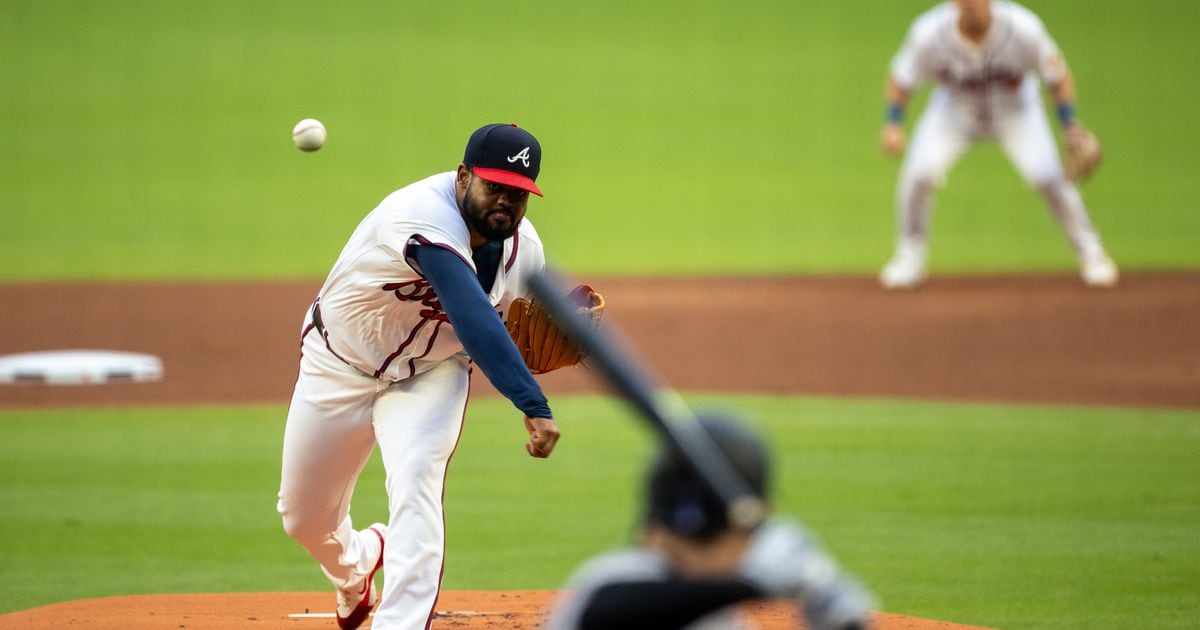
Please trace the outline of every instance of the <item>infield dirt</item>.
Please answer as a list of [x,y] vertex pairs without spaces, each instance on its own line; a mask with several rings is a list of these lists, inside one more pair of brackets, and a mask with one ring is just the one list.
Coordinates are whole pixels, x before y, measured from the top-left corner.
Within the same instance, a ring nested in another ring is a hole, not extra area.
[[[935,277],[918,291],[886,292],[873,279],[818,277],[775,278],[587,279],[609,301],[608,315],[672,385],[683,390],[1158,407],[1200,408],[1200,272],[1127,274],[1115,290],[1086,289],[1074,275]],[[296,374],[301,320],[320,286],[319,282],[264,283],[0,284],[6,334],[0,336],[0,353],[77,348],[146,352],[163,358],[165,377],[161,383],[72,387],[0,386],[0,406],[258,403],[287,403]],[[586,369],[566,369],[539,379],[549,394],[601,390]],[[473,395],[495,394],[484,378],[476,378]]]
[[[160,630],[164,628],[179,628],[189,630],[232,630],[236,628],[255,628],[261,630],[317,630],[334,627],[331,593],[231,593],[221,594],[150,595],[77,600],[0,616],[0,630],[47,630],[68,627],[99,628],[120,628],[124,630]],[[541,624],[555,591],[443,591],[439,599],[433,627],[463,630],[533,630]],[[783,601],[747,606],[742,613],[763,629],[797,628],[794,606]],[[873,618],[875,630],[972,630],[978,627],[877,612]]]

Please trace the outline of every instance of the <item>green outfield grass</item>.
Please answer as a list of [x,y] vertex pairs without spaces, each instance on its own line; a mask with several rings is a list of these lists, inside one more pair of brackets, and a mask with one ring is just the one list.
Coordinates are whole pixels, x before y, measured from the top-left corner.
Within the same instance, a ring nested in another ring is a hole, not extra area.
[[[1187,627],[1200,615],[1200,544],[1194,535],[1200,525],[1200,412],[1154,411],[712,395],[690,400],[697,405],[738,410],[769,435],[778,461],[778,508],[807,522],[846,566],[876,590],[886,611],[1000,627]],[[318,569],[283,533],[274,510],[284,408],[271,406],[240,408],[0,411],[0,501],[5,514],[0,525],[0,612],[74,598],[135,593],[327,589]],[[636,517],[637,481],[652,440],[621,405],[602,397],[564,397],[555,403],[566,436],[550,461],[532,460],[522,450],[524,432],[509,405],[493,398],[475,401],[449,476],[447,498],[449,544],[446,589],[555,588],[584,556],[629,541]],[[353,509],[360,527],[385,517],[381,467],[376,455],[360,482]]]
[[[0,3],[0,281],[105,278],[305,278],[324,275],[358,219],[391,189],[456,164],[469,130],[486,121],[518,121],[538,133],[546,150],[541,184],[547,193],[530,211],[557,261],[575,272],[612,274],[874,272],[890,253],[892,223],[891,197],[896,166],[876,149],[884,71],[912,18],[933,2],[841,0],[725,2],[522,2],[498,7],[490,2],[204,2],[13,0]],[[1200,4],[1181,0],[1112,2],[1028,0],[1044,17],[1078,75],[1081,114],[1106,143],[1108,162],[1084,193],[1115,258],[1126,268],[1200,267],[1200,218],[1193,148],[1200,145],[1196,86],[1180,77],[1200,63],[1200,47],[1191,44]],[[937,210],[932,265],[935,271],[1069,269],[1075,263],[1036,194],[1025,188],[993,146],[972,153],[954,174]],[[322,119],[331,131],[327,148],[309,156],[290,147],[291,124],[309,116]]]

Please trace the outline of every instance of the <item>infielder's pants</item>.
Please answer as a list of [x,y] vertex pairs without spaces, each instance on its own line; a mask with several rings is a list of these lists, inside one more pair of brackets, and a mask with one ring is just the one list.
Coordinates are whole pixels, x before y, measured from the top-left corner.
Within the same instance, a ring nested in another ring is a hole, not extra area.
[[1092,223],[1077,187],[1064,177],[1056,143],[1042,103],[1036,80],[1026,79],[1019,92],[1003,98],[992,98],[986,118],[981,118],[978,102],[963,102],[941,87],[935,89],[915,129],[905,157],[896,191],[897,245],[907,244],[922,247],[927,243],[932,199],[935,188],[943,183],[947,173],[973,143],[983,138],[994,137],[1025,181],[1039,190],[1076,253],[1081,255],[1103,251],[1101,241]]
[[355,531],[349,514],[356,481],[376,443],[380,446],[385,471],[390,515],[385,547],[383,591],[372,628],[425,628],[429,624],[440,587],[445,541],[442,498],[446,471],[462,428],[469,387],[469,362],[459,354],[429,371],[395,384],[365,376],[332,356],[315,330],[304,338],[300,371],[287,418],[278,506],[286,532],[311,553],[335,587],[345,589],[360,583],[373,568],[378,556],[378,545],[370,531]]

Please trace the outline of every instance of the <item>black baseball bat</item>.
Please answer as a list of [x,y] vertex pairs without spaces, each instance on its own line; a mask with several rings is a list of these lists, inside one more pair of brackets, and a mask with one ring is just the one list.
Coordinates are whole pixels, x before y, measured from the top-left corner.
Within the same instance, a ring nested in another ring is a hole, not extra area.
[[628,400],[664,439],[675,448],[725,505],[730,523],[740,528],[751,529],[760,524],[765,517],[765,506],[725,455],[696,421],[696,416],[679,394],[652,377],[645,361],[636,356],[632,349],[623,347],[604,327],[595,327],[590,318],[579,314],[577,305],[569,298],[562,279],[556,272],[548,270],[529,279],[530,290],[566,335],[583,349],[587,356],[587,364],[601,372],[619,394]]

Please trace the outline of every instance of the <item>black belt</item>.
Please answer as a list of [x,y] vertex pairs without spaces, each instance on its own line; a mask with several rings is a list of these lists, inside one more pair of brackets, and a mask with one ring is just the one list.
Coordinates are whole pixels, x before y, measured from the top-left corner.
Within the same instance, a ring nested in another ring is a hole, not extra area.
[[312,322],[317,331],[322,337],[326,337],[325,328],[321,316],[321,312],[319,306],[319,301],[314,302],[311,314],[312,316]]
[[318,331],[330,353],[339,360],[349,366],[361,375],[370,377],[371,376],[347,361],[331,348],[329,341],[321,315],[319,301],[313,303],[311,313],[312,323],[314,328]]

